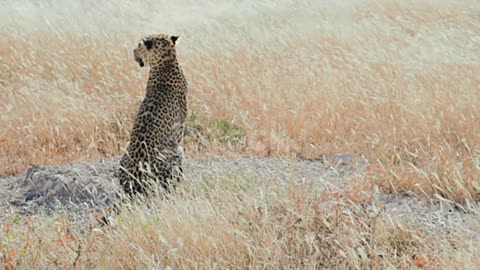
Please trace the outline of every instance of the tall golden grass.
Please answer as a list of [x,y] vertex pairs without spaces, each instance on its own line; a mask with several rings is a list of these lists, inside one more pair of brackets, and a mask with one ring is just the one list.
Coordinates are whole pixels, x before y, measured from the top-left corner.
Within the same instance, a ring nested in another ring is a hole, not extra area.
[[[232,36],[201,38],[190,33],[179,41],[178,55],[190,83],[190,110],[205,119],[225,119],[245,130],[246,137],[237,145],[221,143],[211,136],[206,140],[186,140],[187,153],[192,156],[213,155],[250,155],[297,156],[307,158],[347,151],[366,156],[371,162],[372,180],[395,193],[410,190],[430,196],[436,194],[457,201],[480,199],[479,169],[480,157],[479,91],[480,87],[480,47],[478,39],[480,32],[480,7],[473,1],[460,4],[423,1],[408,4],[387,1],[382,3],[365,2],[334,21],[339,8],[331,8],[316,15],[327,22],[312,21],[301,30],[290,24],[299,13],[284,11],[275,15],[267,14],[254,22],[265,32],[250,31],[253,24],[236,26],[234,21],[226,19],[222,22]],[[145,85],[147,71],[137,69],[130,53],[139,37],[132,34],[82,34],[59,29],[54,32],[50,31],[25,34],[3,32],[0,41],[2,64],[0,68],[2,90],[0,94],[2,113],[0,135],[1,171],[10,174],[21,172],[30,164],[50,164],[120,155],[125,144]]]
[[[98,228],[95,221],[90,224],[72,222],[63,217],[48,218],[5,216],[1,226],[1,264],[7,269],[57,268],[98,269],[231,269],[328,268],[332,269],[439,268],[475,269],[480,265],[478,241],[464,228],[448,228],[449,234],[420,226],[413,220],[392,217],[375,208],[366,211],[361,202],[373,203],[367,195],[378,187],[393,193],[412,192],[416,195],[466,203],[480,200],[480,39],[480,6],[477,1],[394,1],[308,2],[278,1],[279,7],[271,3],[253,5],[246,11],[218,1],[202,2],[203,8],[187,0],[175,5],[159,1],[149,2],[149,10],[129,0],[127,5],[91,3],[103,16],[94,19],[80,9],[86,0],[59,13],[73,10],[86,18],[76,21],[72,15],[55,22],[57,14],[38,20],[34,12],[18,15],[0,28],[0,173],[18,174],[31,164],[56,164],[121,155],[146,84],[147,70],[136,67],[131,52],[144,30],[154,30],[160,21],[174,34],[180,34],[177,52],[190,84],[188,129],[185,144],[187,154],[193,157],[249,155],[311,158],[345,152],[365,157],[369,162],[365,175],[351,182],[352,186],[336,194],[311,187],[257,182],[237,176],[204,177],[204,183],[184,183],[168,200],[156,199],[141,205],[126,206],[110,228]],[[170,25],[183,20],[185,25],[177,28]],[[2,21],[10,10],[1,8]],[[223,138],[232,134],[238,137],[233,140]],[[208,23],[196,23],[197,16]],[[192,14],[178,15],[186,9]]]

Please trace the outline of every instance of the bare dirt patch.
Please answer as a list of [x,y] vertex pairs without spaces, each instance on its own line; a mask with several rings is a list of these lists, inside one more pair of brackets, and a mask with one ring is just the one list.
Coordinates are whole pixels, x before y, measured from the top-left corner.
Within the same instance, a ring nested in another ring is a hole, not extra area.
[[[118,166],[118,158],[92,162],[85,162],[59,166],[31,166],[25,173],[15,176],[0,176],[0,186],[1,207],[12,215],[50,215],[56,213],[68,212],[84,215],[111,205],[119,198],[120,186],[113,175]],[[323,158],[316,160],[262,158],[210,159],[201,160],[187,159],[185,163],[185,171],[186,181],[206,181],[220,177],[238,177],[263,184],[271,182],[277,185],[287,187],[293,182],[297,185],[305,184],[328,194],[339,193],[361,179],[367,165],[365,161],[353,161],[349,154],[341,154],[330,158]],[[476,203],[466,205],[449,201],[440,197],[429,199],[420,199],[413,194],[405,193],[397,196],[377,190],[365,191],[368,199],[362,199],[359,205],[368,208],[375,208],[392,216],[406,216],[433,230],[460,227],[473,230],[471,235],[480,236],[475,230],[480,231],[479,208]]]

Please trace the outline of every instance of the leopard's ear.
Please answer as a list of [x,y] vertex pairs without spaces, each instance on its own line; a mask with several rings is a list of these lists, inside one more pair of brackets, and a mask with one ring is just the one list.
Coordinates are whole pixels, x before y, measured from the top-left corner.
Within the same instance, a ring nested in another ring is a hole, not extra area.
[[152,48],[154,46],[155,42],[153,39],[149,38],[148,38],[143,41],[143,42],[147,49],[148,50]]
[[171,36],[171,41],[172,39],[173,44],[175,44],[179,37],[180,36]]

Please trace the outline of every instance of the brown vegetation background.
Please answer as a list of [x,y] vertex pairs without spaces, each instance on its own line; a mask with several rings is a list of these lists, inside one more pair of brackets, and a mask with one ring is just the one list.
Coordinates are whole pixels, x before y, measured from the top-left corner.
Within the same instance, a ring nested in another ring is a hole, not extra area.
[[[0,42],[1,68],[0,171],[10,174],[21,172],[30,164],[55,164],[122,155],[136,111],[143,94],[147,71],[138,68],[132,59],[132,50],[143,33],[160,32],[179,34],[178,55],[190,83],[189,103],[191,116],[185,144],[190,157],[243,155],[317,157],[346,151],[364,155],[379,168],[371,168],[390,180],[384,185],[393,189],[414,189],[420,193],[440,193],[452,199],[479,199],[478,173],[480,154],[479,94],[480,82],[480,9],[477,1],[405,2],[386,1],[379,3],[362,1],[340,4],[321,2],[302,4],[287,1],[261,4],[246,3],[240,4],[211,3],[205,6],[188,2],[190,9],[183,11],[180,4],[167,9],[158,3],[147,11],[139,4],[133,2],[125,5],[65,3],[58,6],[46,0],[44,9],[26,4],[12,4],[4,22]],[[155,7],[163,7],[164,15],[154,13]]]
[[411,220],[385,215],[373,204],[367,210],[362,203],[372,203],[372,198],[364,195],[382,191],[393,194],[408,193],[421,198],[433,198],[470,207],[480,200],[480,3],[476,1],[278,1],[227,3],[220,1],[145,1],[137,2],[45,1],[3,1],[0,8],[0,174],[19,174],[32,164],[61,164],[119,156],[126,144],[136,111],[144,93],[148,70],[137,67],[131,53],[143,34],[164,33],[180,35],[177,52],[189,83],[189,116],[184,145],[189,157],[282,156],[310,159],[347,152],[369,161],[364,175],[350,181],[346,189],[334,192],[295,184],[285,187],[285,183],[254,184],[240,175],[206,177],[204,183],[187,183],[171,200],[160,200],[126,209],[114,223],[114,229],[79,228],[63,217],[23,219],[14,215],[2,227],[2,264],[7,269],[28,269],[34,267],[84,269],[170,269],[231,269],[246,265],[256,269],[303,268],[359,269],[414,268],[476,269],[480,263],[474,255],[480,251],[477,240],[462,225],[450,227],[448,233],[438,233],[436,228],[418,226]]

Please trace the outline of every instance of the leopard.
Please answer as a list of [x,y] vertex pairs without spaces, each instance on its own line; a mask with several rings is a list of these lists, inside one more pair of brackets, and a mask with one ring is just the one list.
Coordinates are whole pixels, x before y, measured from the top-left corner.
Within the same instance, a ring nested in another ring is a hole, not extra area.
[[187,94],[188,90],[186,78],[176,56],[176,44],[179,37],[163,34],[155,34],[142,37],[137,46],[133,51],[134,59],[140,67],[149,67],[149,72],[145,95],[137,112],[130,135],[130,141],[120,161],[120,168],[117,173],[122,189],[127,196],[132,197],[140,194],[147,195],[157,187],[170,192],[183,178],[183,168],[182,163],[184,154],[182,145],[185,121],[187,114]]

